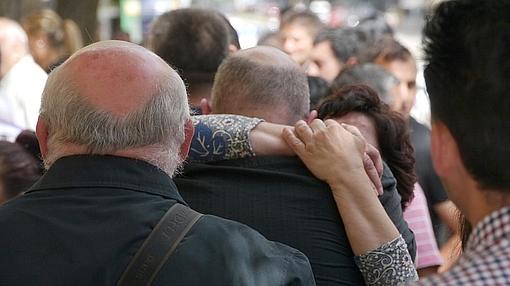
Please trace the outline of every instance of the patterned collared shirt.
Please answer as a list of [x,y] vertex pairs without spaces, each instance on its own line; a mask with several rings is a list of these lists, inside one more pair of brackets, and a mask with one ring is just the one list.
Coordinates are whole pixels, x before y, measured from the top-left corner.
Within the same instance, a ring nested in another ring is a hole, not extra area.
[[457,263],[451,270],[442,274],[418,281],[415,285],[510,285],[510,207],[504,207],[484,218],[476,227],[473,231],[468,241],[466,250]]

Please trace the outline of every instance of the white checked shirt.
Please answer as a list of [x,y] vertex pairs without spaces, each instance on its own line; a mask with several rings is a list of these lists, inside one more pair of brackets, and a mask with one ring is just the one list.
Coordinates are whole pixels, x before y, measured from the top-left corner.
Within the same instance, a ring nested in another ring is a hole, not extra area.
[[466,250],[459,260],[459,262],[448,272],[418,281],[415,285],[510,285],[510,206],[498,210],[483,219],[476,227],[473,231],[468,241]]

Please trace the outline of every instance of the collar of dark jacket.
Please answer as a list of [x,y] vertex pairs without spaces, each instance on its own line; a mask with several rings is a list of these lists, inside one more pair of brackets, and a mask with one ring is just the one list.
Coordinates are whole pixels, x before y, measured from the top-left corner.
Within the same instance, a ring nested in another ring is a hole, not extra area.
[[58,159],[47,171],[27,192],[31,192],[52,189],[64,189],[85,187],[87,188],[92,187],[125,189],[159,195],[168,198],[176,200],[181,203],[185,203],[171,178],[161,170],[154,166],[144,161],[123,157],[104,155],[74,155]]

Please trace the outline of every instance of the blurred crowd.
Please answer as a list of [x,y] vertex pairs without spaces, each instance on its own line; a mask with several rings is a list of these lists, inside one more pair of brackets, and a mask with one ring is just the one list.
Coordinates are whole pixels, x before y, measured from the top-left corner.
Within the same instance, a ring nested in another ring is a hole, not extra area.
[[[153,20],[143,47],[124,41],[103,41],[84,48],[80,30],[71,19],[63,19],[52,10],[41,10],[18,22],[0,17],[0,205],[0,226],[11,224],[7,229],[21,237],[18,245],[4,233],[0,241],[9,241],[12,275],[4,281],[26,286],[35,281],[45,284],[115,285],[139,247],[166,210],[177,201],[205,215],[191,228],[167,261],[159,266],[154,286],[172,281],[178,285],[399,285],[417,280],[425,285],[449,285],[447,281],[469,285],[510,285],[510,274],[507,266],[496,283],[476,284],[482,280],[454,280],[468,268],[457,269],[476,221],[463,199],[450,197],[443,186],[445,174],[457,173],[473,184],[447,186],[454,189],[478,186],[508,190],[503,183],[488,184],[481,164],[488,170],[487,178],[500,178],[509,174],[503,170],[496,175],[479,161],[483,151],[464,158],[472,146],[447,149],[467,137],[448,116],[438,118],[448,124],[444,133],[430,133],[435,123],[410,115],[416,103],[418,66],[415,56],[395,38],[391,27],[380,17],[364,19],[355,27],[327,27],[314,12],[291,8],[281,13],[279,29],[260,38],[256,47],[241,50],[238,34],[224,14],[213,10],[188,8],[168,11]],[[433,70],[431,91],[448,95],[444,80],[454,82],[455,86],[471,85],[477,92],[498,80],[499,71],[490,79],[461,70],[459,79],[448,73],[463,59],[451,59],[437,51],[448,48],[448,40],[435,45],[432,37],[425,50]],[[501,9],[493,20],[481,17],[479,27],[494,20],[502,31],[509,27],[510,2],[479,4],[441,3],[428,29],[430,38],[445,14],[479,13]],[[473,32],[472,42],[489,64],[499,62],[508,71],[508,60],[487,53],[477,39],[489,40],[481,28]],[[500,246],[509,248],[509,216],[503,216],[500,227],[492,231],[506,233]],[[451,104],[462,109],[459,117],[470,113],[460,97]],[[508,32],[495,36],[497,44],[508,43]],[[480,145],[491,145],[493,140],[476,133]],[[323,147],[321,132],[327,132],[329,140],[341,139]],[[503,158],[508,154],[509,141],[501,140]],[[357,185],[371,190],[355,198]],[[497,136],[506,127],[491,123]],[[510,258],[507,250],[501,251],[503,264]],[[362,137],[363,147],[349,141]],[[30,275],[18,277],[18,266]],[[123,160],[148,161],[147,166]],[[503,208],[509,199],[502,195],[500,201]],[[472,49],[461,54],[467,62]],[[467,165],[447,165],[448,160]],[[507,99],[500,110],[508,110]],[[491,107],[479,107],[491,114]],[[71,270],[58,273],[62,267]]]

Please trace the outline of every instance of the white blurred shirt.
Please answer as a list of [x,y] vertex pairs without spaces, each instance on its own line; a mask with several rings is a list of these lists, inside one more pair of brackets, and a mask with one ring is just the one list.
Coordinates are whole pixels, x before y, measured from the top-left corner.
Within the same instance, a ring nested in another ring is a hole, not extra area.
[[35,130],[41,101],[41,97],[47,77],[45,71],[35,62],[31,56],[27,55],[18,61],[0,81],[0,122],[7,124],[19,129],[28,129]]

